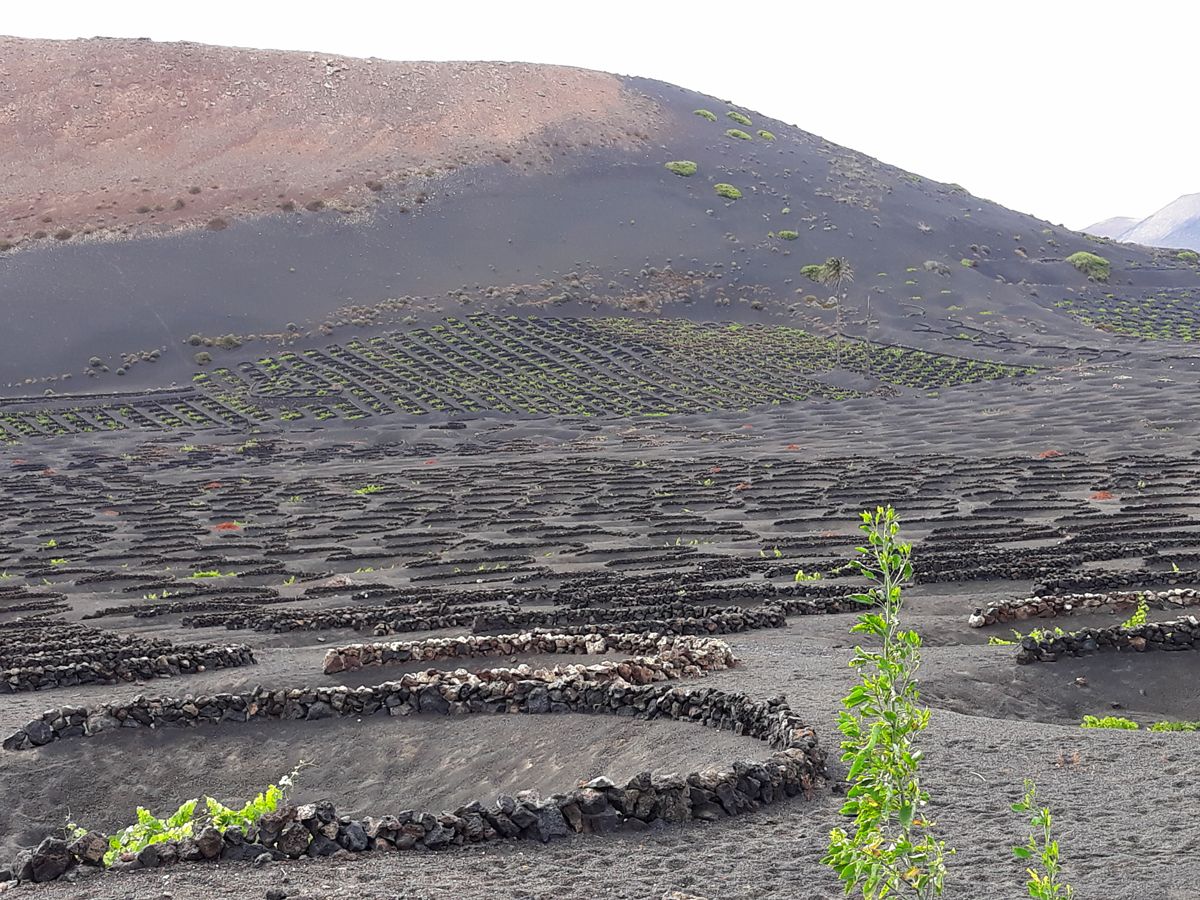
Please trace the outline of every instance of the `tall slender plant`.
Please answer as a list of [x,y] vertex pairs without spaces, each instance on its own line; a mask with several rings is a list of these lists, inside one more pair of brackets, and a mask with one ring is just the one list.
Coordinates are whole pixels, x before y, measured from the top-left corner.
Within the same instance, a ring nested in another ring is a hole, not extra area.
[[1013,852],[1018,860],[1040,862],[1041,872],[1032,865],[1026,868],[1028,896],[1037,900],[1072,900],[1074,894],[1071,885],[1060,882],[1061,867],[1058,841],[1052,836],[1053,818],[1049,807],[1036,805],[1036,786],[1032,780],[1025,779],[1025,793],[1021,801],[1011,805],[1013,812],[1030,813],[1030,832],[1027,842],[1023,845],[1013,847]]
[[836,329],[838,333],[838,341],[835,353],[836,363],[840,368],[842,316],[842,306],[846,296],[845,287],[854,280],[854,272],[852,266],[845,257],[829,257],[819,268],[817,272],[817,280],[823,285],[830,288],[833,292],[836,305]]
[[848,894],[860,888],[864,900],[879,900],[902,892],[924,900],[941,896],[946,872],[945,857],[951,851],[931,833],[933,823],[925,815],[929,795],[921,786],[918,769],[922,754],[914,741],[929,723],[929,708],[919,706],[916,678],[920,663],[920,635],[900,627],[901,588],[912,577],[911,546],[899,541],[899,518],[891,506],[863,512],[860,528],[867,536],[867,545],[859,548],[852,567],[874,584],[869,591],[854,598],[873,609],[860,615],[851,633],[868,635],[879,643],[878,650],[856,647],[850,664],[861,680],[848,694],[839,715],[842,760],[849,764],[847,800],[840,811],[855,820],[852,829],[834,828],[823,862],[835,869]]

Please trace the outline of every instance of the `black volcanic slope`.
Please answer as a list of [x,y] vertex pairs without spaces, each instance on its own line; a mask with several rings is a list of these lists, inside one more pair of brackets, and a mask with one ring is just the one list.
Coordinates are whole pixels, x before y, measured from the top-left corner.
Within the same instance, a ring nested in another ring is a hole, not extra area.
[[[0,256],[0,288],[7,326],[0,335],[0,383],[9,397],[138,391],[197,385],[165,399],[199,408],[171,413],[184,421],[230,418],[212,409],[210,384],[246,365],[259,369],[298,354],[319,365],[373,341],[384,360],[409,365],[393,349],[422,343],[447,315],[464,321],[474,314],[527,315],[569,320],[606,314],[786,326],[828,336],[834,333],[984,361],[1032,364],[1120,357],[1139,348],[1128,336],[1168,340],[1152,349],[1158,355],[1193,338],[1200,271],[1174,255],[1089,239],[857,154],[774,120],[662,83],[633,79],[626,86],[653,101],[662,120],[655,139],[640,149],[563,152],[550,170],[518,175],[502,164],[468,167],[430,183],[425,202],[416,204],[387,192],[370,213],[284,212],[234,222],[231,227],[120,241],[37,246]],[[849,259],[857,274],[840,314],[800,269],[834,254]],[[56,411],[79,404],[100,429],[127,426],[141,419],[115,413],[144,401],[118,398],[102,405],[55,400],[45,408]],[[1111,262],[1108,283],[1093,282],[1064,260],[1077,251],[1097,251]],[[7,432],[25,433],[39,403],[5,404]],[[675,175],[663,165],[680,159],[697,164],[692,176]],[[265,387],[274,395],[306,381],[301,374]],[[439,404],[417,400],[391,405],[414,413]],[[442,403],[442,409],[503,408],[494,404]],[[731,184],[742,196],[730,201],[713,188]],[[142,414],[162,422],[157,399]],[[428,348],[430,372],[438,370],[439,351]],[[508,375],[493,358],[476,365]],[[252,370],[235,379],[263,386]],[[851,377],[848,387],[872,389]]]

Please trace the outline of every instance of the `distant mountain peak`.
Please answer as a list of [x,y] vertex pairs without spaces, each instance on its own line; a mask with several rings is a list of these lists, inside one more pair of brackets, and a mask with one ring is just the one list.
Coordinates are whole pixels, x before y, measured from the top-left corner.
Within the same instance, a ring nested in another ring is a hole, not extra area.
[[1200,192],[1181,196],[1145,219],[1138,220],[1125,217],[1114,217],[1094,224],[1083,230],[1089,233],[1124,242],[1153,246],[1200,250]]
[[1082,229],[1085,233],[1113,239],[1121,239],[1122,235],[1142,220],[1135,217],[1114,216],[1092,224]]

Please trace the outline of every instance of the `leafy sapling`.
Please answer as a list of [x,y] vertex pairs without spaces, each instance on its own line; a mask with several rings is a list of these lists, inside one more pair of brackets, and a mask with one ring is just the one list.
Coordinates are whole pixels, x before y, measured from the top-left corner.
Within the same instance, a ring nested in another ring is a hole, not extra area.
[[928,793],[921,786],[918,769],[922,755],[915,738],[928,726],[930,711],[919,704],[916,676],[920,663],[920,635],[900,627],[901,587],[912,577],[911,546],[899,541],[899,519],[893,508],[863,511],[861,529],[867,536],[867,546],[860,547],[852,568],[873,583],[871,590],[854,598],[873,609],[860,615],[851,633],[867,635],[876,640],[878,649],[855,648],[850,665],[862,679],[843,700],[839,720],[843,761],[849,765],[847,800],[840,812],[855,819],[850,829],[834,828],[823,862],[835,870],[848,893],[860,889],[864,900],[876,900],[902,893],[925,900],[941,896],[946,872],[945,856],[953,852],[931,834],[934,823],[927,818]]
[[1014,812],[1030,814],[1030,834],[1026,844],[1013,847],[1014,856],[1019,860],[1040,862],[1040,870],[1031,865],[1026,870],[1029,877],[1027,882],[1028,896],[1037,900],[1072,900],[1073,888],[1068,884],[1060,882],[1061,867],[1058,842],[1053,838],[1052,831],[1053,821],[1050,807],[1036,807],[1036,786],[1032,780],[1025,779],[1025,795],[1022,800],[1010,806]]

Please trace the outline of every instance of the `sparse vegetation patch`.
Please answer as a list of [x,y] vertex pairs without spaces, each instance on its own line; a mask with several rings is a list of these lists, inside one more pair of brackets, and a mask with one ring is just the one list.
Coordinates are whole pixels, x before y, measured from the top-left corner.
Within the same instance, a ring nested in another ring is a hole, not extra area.
[[689,177],[697,173],[698,167],[696,163],[692,161],[683,160],[666,162],[665,166],[668,170],[677,175],[685,177]]
[[1110,263],[1108,259],[1086,251],[1079,251],[1065,258],[1067,262],[1077,270],[1091,279],[1101,282],[1108,282],[1110,275]]

